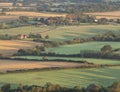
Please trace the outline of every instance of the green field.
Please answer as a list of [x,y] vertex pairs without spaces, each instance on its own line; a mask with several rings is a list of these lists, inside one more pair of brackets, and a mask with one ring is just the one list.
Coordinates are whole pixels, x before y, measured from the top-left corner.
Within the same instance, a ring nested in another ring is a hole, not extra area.
[[113,49],[120,48],[120,42],[89,42],[85,43],[71,45],[61,46],[52,48],[48,48],[47,51],[48,52],[55,52],[57,54],[79,54],[81,50],[91,50],[100,51],[101,48],[105,45],[111,45]]
[[[62,60],[71,60],[78,61],[85,60],[91,63],[98,64],[106,64],[113,65],[120,64],[120,61],[119,60],[115,60],[103,59],[99,59],[85,58],[77,58],[63,57],[48,57],[47,56],[48,60],[53,60],[53,61],[57,59]],[[17,57],[12,57],[15,58],[28,59],[32,59],[41,60],[39,61],[43,60],[41,56],[15,56]]]
[[5,29],[0,29],[0,34],[8,34],[12,35],[21,34],[26,34],[26,35],[30,33],[41,33],[44,38],[45,35],[49,35],[51,40],[63,41],[66,40],[73,39],[75,37],[85,37],[83,38],[87,37],[96,36],[94,35],[105,33],[109,31],[116,32],[114,33],[119,33],[120,27],[120,26],[112,25],[82,25],[80,26],[68,26],[58,27],[42,26],[38,27],[34,26],[22,27],[17,28]]
[[50,82],[54,84],[59,84],[63,86],[71,87],[72,85],[72,87],[76,85],[86,86],[93,83],[98,84],[105,86],[111,85],[112,83],[116,81],[120,81],[120,67],[112,67],[110,68],[103,68],[95,69],[97,68],[89,69],[71,69],[59,70],[45,71],[33,72],[17,73],[1,74],[0,77],[0,81],[4,83],[12,83],[19,84],[19,83],[31,85],[43,85],[47,82]]

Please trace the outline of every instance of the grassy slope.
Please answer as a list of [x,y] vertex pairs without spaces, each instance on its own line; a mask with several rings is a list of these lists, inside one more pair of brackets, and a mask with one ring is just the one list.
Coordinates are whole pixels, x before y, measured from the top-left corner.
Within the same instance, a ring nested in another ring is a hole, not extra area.
[[111,45],[113,49],[118,48],[120,47],[120,43],[118,42],[89,42],[85,43],[79,44],[70,45],[62,46],[58,47],[50,48],[47,49],[47,52],[54,52],[60,54],[79,54],[81,50],[93,50],[100,51],[101,48],[105,45]]
[[8,29],[0,29],[0,34],[8,34],[12,35],[21,34],[38,33],[41,33],[43,36],[48,35],[50,36],[50,39],[59,41],[67,40],[72,39],[75,37],[88,37],[103,33],[105,33],[109,31],[112,31],[116,33],[119,33],[120,27],[120,26],[110,25],[86,25],[82,26],[83,25],[79,26],[70,26],[56,27],[58,28],[54,27],[45,26],[37,27],[23,27]]
[[[103,59],[99,59],[85,58],[72,58],[68,57],[70,58],[66,57],[47,57],[49,61],[50,60],[62,59],[67,60],[72,60],[76,61],[85,60],[91,63],[98,64],[107,64],[111,65],[120,64],[120,61],[119,60],[115,60]],[[42,57],[40,56],[17,56],[12,58],[17,58],[30,59],[42,60]]]
[[72,87],[76,85],[87,86],[89,84],[93,83],[100,84],[106,86],[110,85],[112,82],[116,81],[120,81],[120,77],[119,79],[120,73],[120,67],[112,67],[110,68],[106,68],[98,69],[92,68],[94,69],[75,69],[59,70],[48,71],[34,72],[21,73],[5,74],[1,74],[0,77],[0,81],[6,83],[6,82],[9,83],[19,83],[32,85],[34,84],[39,85],[43,85],[47,82],[50,82],[55,84],[59,84],[63,86],[67,86],[69,87],[73,86]]

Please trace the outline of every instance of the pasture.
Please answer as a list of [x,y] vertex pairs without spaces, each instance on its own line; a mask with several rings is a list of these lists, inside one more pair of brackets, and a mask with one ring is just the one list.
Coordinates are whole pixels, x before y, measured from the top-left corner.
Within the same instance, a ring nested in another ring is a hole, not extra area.
[[[79,58],[65,57],[52,57],[48,56],[47,59],[49,60],[53,60],[53,61],[57,59],[58,61],[58,59],[61,60],[71,60],[78,61],[78,62],[82,60],[85,60],[90,63],[98,64],[102,64],[115,65],[120,64],[120,61],[119,60],[115,60],[103,59],[99,59],[85,58]],[[14,58],[27,59],[28,59],[41,60],[39,61],[43,60],[41,56],[14,56],[16,57],[11,57]]]
[[4,34],[15,35],[19,33],[20,34],[24,34],[28,35],[30,33],[39,33],[44,37],[45,35],[49,35],[50,36],[50,40],[59,41],[63,41],[72,39],[76,37],[86,38],[89,37],[94,36],[98,34],[101,34],[106,33],[110,31],[114,32],[115,33],[119,34],[120,28],[120,26],[112,25],[83,25],[79,26],[61,26],[57,27],[53,26],[42,26],[38,27],[34,26],[21,27],[17,28],[5,29],[0,29],[0,34]]
[[112,45],[110,46],[114,49],[120,48],[120,43],[118,42],[86,42],[88,43],[83,43],[70,45],[60,46],[59,47],[47,48],[47,52],[55,52],[57,54],[69,54],[67,55],[72,54],[80,54],[80,51],[83,50],[89,50],[100,51],[101,48],[105,45]]
[[18,84],[20,83],[26,85],[24,84],[33,85],[44,85],[48,82],[50,82],[54,84],[59,84],[63,86],[69,87],[73,87],[77,85],[84,86],[86,86],[93,83],[100,85],[106,86],[110,86],[113,82],[118,81],[120,81],[120,67],[111,67],[107,68],[101,68],[95,69],[97,68],[85,69],[68,69],[58,70],[46,71],[30,72],[16,73],[0,74],[0,81],[3,83],[9,83]]
[[43,44],[29,41],[12,40],[13,41],[9,40],[0,40],[0,53],[4,56],[10,56],[16,52],[18,50],[22,48],[25,49],[32,48],[36,46],[37,45],[41,45]]

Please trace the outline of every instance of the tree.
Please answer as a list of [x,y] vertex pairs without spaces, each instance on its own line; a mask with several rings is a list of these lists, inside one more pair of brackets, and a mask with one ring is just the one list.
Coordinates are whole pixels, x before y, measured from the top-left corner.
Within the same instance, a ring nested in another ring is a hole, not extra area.
[[101,48],[101,52],[105,54],[112,52],[112,47],[110,45],[106,45]]
[[21,22],[27,22],[29,19],[29,17],[25,16],[20,16],[19,19]]
[[47,36],[46,34],[45,39],[49,39],[50,38],[48,34]]
[[86,92],[99,92],[100,91],[100,87],[94,84],[92,84],[88,86],[86,90],[88,91]]
[[5,23],[1,23],[0,26],[0,28],[4,29],[2,28],[7,28],[9,26]]
[[116,83],[112,83],[114,84],[109,88],[109,92],[120,92],[120,82],[114,82]]
[[10,84],[6,84],[2,86],[1,89],[3,92],[10,92]]

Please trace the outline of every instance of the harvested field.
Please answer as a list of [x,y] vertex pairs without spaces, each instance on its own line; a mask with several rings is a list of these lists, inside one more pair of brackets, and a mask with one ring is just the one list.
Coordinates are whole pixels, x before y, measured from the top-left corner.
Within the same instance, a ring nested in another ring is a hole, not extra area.
[[63,67],[67,68],[72,67],[83,66],[84,64],[77,63],[63,62],[62,61],[56,62],[52,61],[50,62],[42,61],[44,62],[30,61],[26,61],[12,60],[0,60],[0,66],[1,64],[0,71],[0,72],[4,72],[10,70],[8,71],[21,70],[33,69],[38,68],[40,69],[45,68],[58,67],[62,67],[65,68]]
[[0,22],[11,21],[11,20],[15,20],[19,18],[18,16],[0,16]]
[[0,7],[11,7],[12,5],[12,3],[0,3]]
[[6,12],[7,15],[18,16],[22,16],[35,17],[52,17],[61,16],[65,17],[66,15],[67,14],[63,14],[53,13],[48,13],[44,12],[46,13],[42,12],[44,13],[40,12],[42,13],[36,12],[22,12],[24,11],[20,12],[15,11],[13,12]]
[[112,12],[98,12],[92,13],[88,13],[86,14],[92,15],[96,15],[96,18],[99,18],[97,19],[101,18],[105,18],[109,19],[120,18],[120,11],[114,11]]
[[15,40],[9,41],[11,40],[0,40],[0,52],[1,54],[6,56],[7,54],[7,56],[11,55],[17,51],[18,49],[23,48],[31,48],[36,46],[37,45],[43,45],[41,43],[37,43],[29,41],[25,41]]

